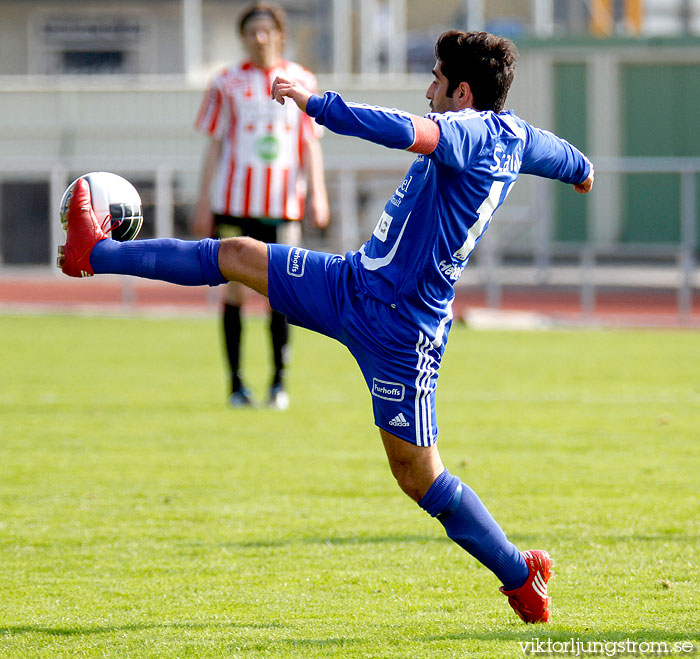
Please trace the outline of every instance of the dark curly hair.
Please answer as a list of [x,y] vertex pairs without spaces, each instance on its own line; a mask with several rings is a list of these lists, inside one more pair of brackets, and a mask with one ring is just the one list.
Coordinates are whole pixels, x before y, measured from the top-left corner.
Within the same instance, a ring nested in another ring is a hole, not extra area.
[[251,19],[258,16],[267,16],[273,20],[281,33],[286,34],[287,28],[286,14],[283,8],[275,2],[257,1],[245,7],[240,15],[238,24],[240,34],[243,34],[246,23]]
[[518,51],[512,41],[486,32],[464,32],[452,30],[444,33],[439,37],[435,46],[435,54],[441,65],[441,71],[448,81],[447,95],[450,97],[461,81],[469,83],[474,99],[474,108],[481,111],[485,110],[502,111],[511,84],[513,80]]

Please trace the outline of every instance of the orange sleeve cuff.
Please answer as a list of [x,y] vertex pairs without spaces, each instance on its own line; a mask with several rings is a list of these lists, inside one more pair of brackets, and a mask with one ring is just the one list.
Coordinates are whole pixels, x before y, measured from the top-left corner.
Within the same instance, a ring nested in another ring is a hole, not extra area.
[[411,152],[427,155],[433,152],[437,146],[440,136],[440,130],[438,125],[433,121],[424,117],[413,116],[411,118],[414,128],[415,136],[413,144],[407,150]]

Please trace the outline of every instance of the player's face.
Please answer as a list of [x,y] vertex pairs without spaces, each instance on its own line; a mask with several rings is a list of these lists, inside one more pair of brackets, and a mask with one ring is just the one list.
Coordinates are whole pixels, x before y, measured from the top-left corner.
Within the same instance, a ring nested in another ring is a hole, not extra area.
[[429,101],[429,104],[432,112],[441,113],[457,109],[454,99],[447,95],[448,85],[448,79],[442,74],[441,67],[441,61],[437,60],[434,68],[432,72],[433,79],[426,92],[426,97]]
[[253,63],[262,68],[270,68],[276,65],[282,55],[284,40],[284,34],[278,29],[274,20],[268,16],[258,16],[248,20],[245,24],[242,35],[242,39],[246,52]]

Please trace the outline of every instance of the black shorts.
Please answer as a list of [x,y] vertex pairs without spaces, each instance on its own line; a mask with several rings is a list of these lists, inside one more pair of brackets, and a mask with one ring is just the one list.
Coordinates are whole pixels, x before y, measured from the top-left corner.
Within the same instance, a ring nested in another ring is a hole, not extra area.
[[247,236],[265,243],[298,244],[299,240],[295,234],[300,234],[301,222],[294,220],[263,220],[255,218],[237,217],[218,214],[214,214],[214,221],[215,225],[213,237],[221,239],[230,237]]

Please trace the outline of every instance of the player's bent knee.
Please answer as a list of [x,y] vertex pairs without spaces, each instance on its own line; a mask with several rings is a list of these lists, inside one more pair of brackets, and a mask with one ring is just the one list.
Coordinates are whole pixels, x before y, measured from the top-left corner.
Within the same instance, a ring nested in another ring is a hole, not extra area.
[[401,460],[394,459],[390,461],[390,467],[393,475],[402,491],[415,501],[419,501],[431,483],[426,483],[426,479],[424,475],[414,462],[409,460]]
[[419,482],[408,473],[402,473],[400,476],[394,473],[394,475],[401,490],[412,499],[417,502],[421,499],[424,493]]
[[267,295],[268,258],[267,245],[249,237],[235,237],[222,240],[219,253],[219,266],[222,273],[229,281],[240,282],[252,288],[262,294]]
[[220,252],[225,259],[232,259],[238,263],[247,261],[255,257],[262,250],[266,252],[266,247],[264,243],[249,237],[243,236],[227,238],[221,239]]
[[392,473],[403,492],[416,501],[422,498],[436,479],[444,469],[436,446],[426,447],[420,447],[410,443],[380,428],[380,433],[382,437]]

